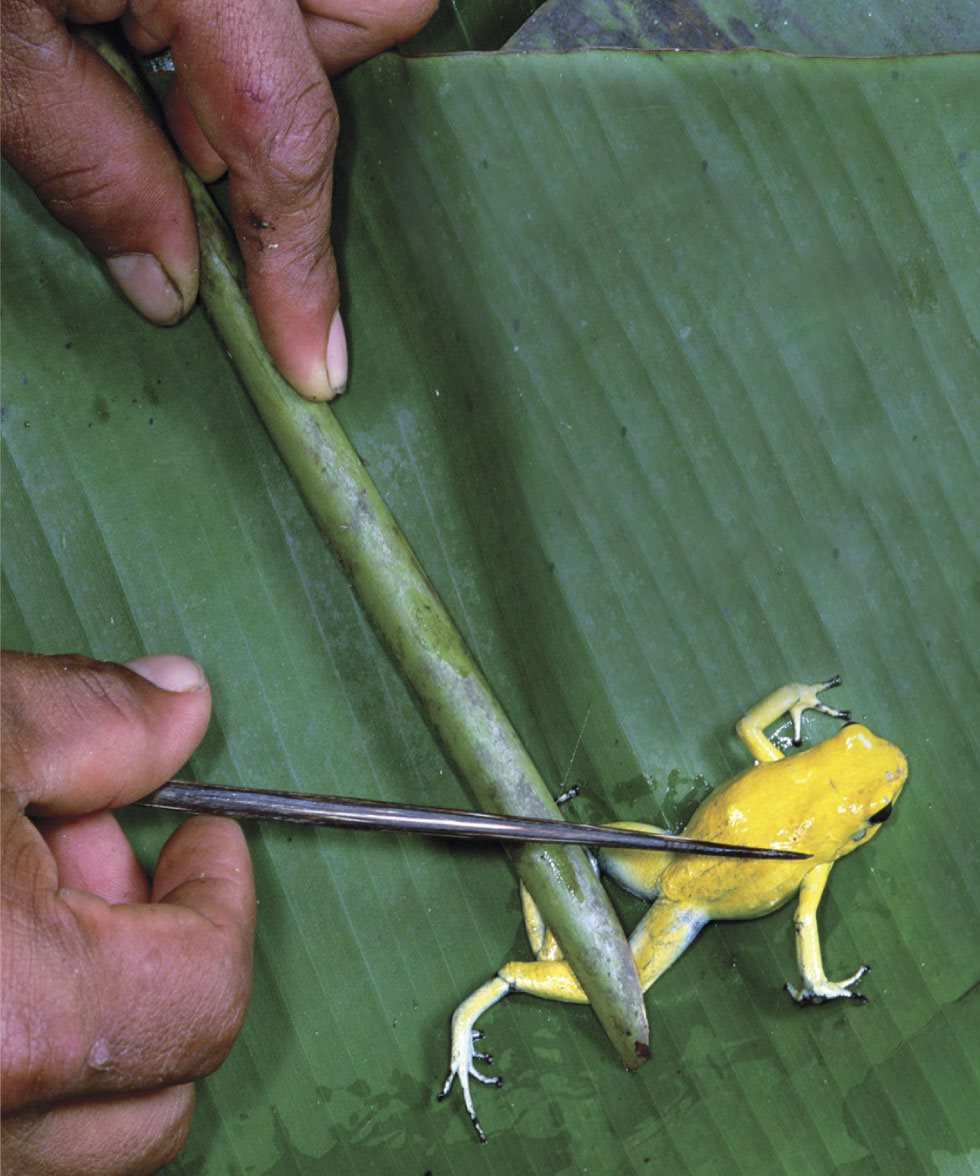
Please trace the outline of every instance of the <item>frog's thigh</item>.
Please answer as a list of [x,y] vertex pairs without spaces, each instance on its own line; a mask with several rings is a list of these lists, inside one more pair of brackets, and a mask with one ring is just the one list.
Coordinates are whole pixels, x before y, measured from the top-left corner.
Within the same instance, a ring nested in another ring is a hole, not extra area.
[[532,897],[523,884],[520,884],[520,893],[525,926],[531,949],[536,959],[543,960],[559,960],[563,958],[561,950],[553,934],[547,926]]
[[[601,872],[611,878],[626,891],[649,902],[657,897],[661,876],[674,857],[670,851],[617,849],[606,848],[599,851],[598,855]],[[661,835],[670,835],[668,831],[652,825],[636,822],[616,822],[605,827]]]

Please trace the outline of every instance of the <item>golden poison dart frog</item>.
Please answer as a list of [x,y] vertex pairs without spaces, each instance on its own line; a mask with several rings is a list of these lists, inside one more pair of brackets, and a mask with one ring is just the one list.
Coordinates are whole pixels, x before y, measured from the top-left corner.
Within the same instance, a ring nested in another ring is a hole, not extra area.
[[[709,921],[749,919],[768,914],[799,894],[795,918],[797,959],[802,978],[801,987],[785,986],[791,997],[800,1004],[817,1004],[840,998],[865,1002],[854,987],[869,970],[865,965],[843,981],[829,980],[824,970],[815,914],[834,862],[872,839],[889,815],[907,776],[907,760],[901,751],[860,724],[849,722],[830,739],[787,758],[765,734],[765,729],[787,714],[792,718],[794,746],[801,744],[801,716],[808,708],[847,721],[850,713],[827,707],[817,696],[840,683],[839,677],[816,685],[787,684],[766,697],[740,720],[735,729],[756,763],[715,790],[703,801],[683,831],[690,838],[792,850],[810,855],[806,860],[774,861],[701,856],[661,851],[605,850],[598,855],[598,867],[626,890],[652,904],[631,935],[630,943],[644,992],[672,965]],[[499,1087],[501,1078],[490,1078],[475,1068],[474,1061],[493,1062],[473,1045],[483,1034],[474,1028],[477,1018],[506,995],[516,992],[562,1001],[586,1004],[587,998],[528,894],[522,891],[524,917],[534,962],[510,962],[458,1006],[451,1022],[451,1070],[439,1098],[446,1098],[458,1074],[468,1112],[481,1142],[487,1140],[474,1111],[469,1079]],[[624,822],[613,827],[663,832],[654,826]]]

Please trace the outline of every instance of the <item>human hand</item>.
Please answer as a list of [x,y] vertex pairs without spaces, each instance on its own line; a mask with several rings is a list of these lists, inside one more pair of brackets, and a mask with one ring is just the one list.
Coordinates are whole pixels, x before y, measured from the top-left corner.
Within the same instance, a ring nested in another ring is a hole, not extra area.
[[233,224],[244,258],[250,297],[263,339],[282,374],[307,398],[328,399],[343,390],[347,379],[347,344],[340,315],[338,277],[329,237],[333,162],[338,132],[337,111],[326,74],[341,71],[413,35],[436,9],[432,0],[68,0],[4,0],[0,29],[3,152],[45,205],[106,263],[114,280],[142,314],[161,325],[178,321],[196,301],[198,281],[198,247],[191,205],[174,153],[117,74],[65,26],[121,19],[125,34],[140,53],[170,47],[177,74],[166,103],[167,123],[180,148],[201,177],[210,182],[228,171]]
[[58,1176],[152,1172],[175,1155],[187,1137],[194,1100],[192,1081],[222,1063],[242,1023],[249,994],[255,902],[250,862],[243,835],[233,821],[206,817],[190,819],[172,835],[160,855],[150,888],[109,807],[134,801],[163,782],[186,760],[204,734],[210,711],[210,691],[196,662],[172,656],[139,659],[128,668],[81,658],[3,654],[0,684],[0,738],[2,742],[2,962],[2,1142],[5,1171]]

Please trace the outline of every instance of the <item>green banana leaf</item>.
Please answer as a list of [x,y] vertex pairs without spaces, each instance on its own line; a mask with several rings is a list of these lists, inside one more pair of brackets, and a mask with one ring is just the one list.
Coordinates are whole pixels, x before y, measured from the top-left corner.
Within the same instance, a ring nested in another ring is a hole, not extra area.
[[[844,674],[839,702],[910,754],[913,780],[880,838],[836,867],[820,914],[828,972],[840,976],[868,961],[867,1005],[796,1010],[780,987],[795,974],[791,913],[710,928],[650,993],[653,1060],[635,1077],[621,1070],[589,1010],[513,997],[484,1019],[504,1089],[476,1091],[489,1145],[480,1149],[456,1098],[439,1105],[451,1008],[506,959],[527,957],[513,877],[499,850],[365,834],[250,828],[260,896],[255,995],[243,1035],[226,1066],[202,1084],[194,1132],[173,1173],[624,1171],[973,1172],[980,1161],[978,1090],[977,602],[978,355],[980,150],[975,57],[835,63],[771,57],[585,53],[377,61],[344,81],[338,236],[352,349],[352,387],[337,411],[547,778],[583,787],[573,820],[644,819],[679,827],[711,785],[747,763],[731,724],[782,680]],[[48,220],[16,177],[4,172],[3,638],[6,645],[124,659],[146,650],[183,649],[206,664],[215,692],[215,721],[192,766],[201,779],[458,805],[462,790],[363,618],[200,313],[164,332],[131,314],[81,248]],[[173,826],[162,814],[129,813],[127,823],[148,863]],[[631,924],[644,908],[632,899],[620,905]],[[814,719],[809,741],[835,726]]]

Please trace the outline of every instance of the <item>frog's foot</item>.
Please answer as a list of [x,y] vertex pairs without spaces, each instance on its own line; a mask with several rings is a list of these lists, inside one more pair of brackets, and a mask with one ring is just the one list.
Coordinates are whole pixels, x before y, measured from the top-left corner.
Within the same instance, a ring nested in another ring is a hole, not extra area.
[[500,1076],[492,1077],[483,1074],[474,1067],[473,1062],[479,1060],[490,1066],[494,1061],[491,1055],[473,1048],[473,1043],[484,1036],[481,1030],[471,1030],[469,1047],[462,1051],[462,1056],[457,1060],[457,1052],[454,1047],[450,1072],[442,1090],[437,1096],[438,1101],[444,1100],[449,1094],[456,1076],[458,1075],[467,1111],[480,1142],[487,1143],[487,1137],[478,1120],[473,1103],[469,1083],[471,1077],[486,1085],[492,1085],[499,1088],[504,1081]]
[[843,683],[840,675],[836,675],[822,683],[800,686],[798,700],[787,709],[793,724],[793,745],[799,747],[802,742],[802,716],[805,710],[814,710],[834,718],[848,721],[852,717],[849,711],[829,707],[819,699],[819,695],[826,690],[838,687]]
[[823,978],[812,983],[805,983],[799,990],[787,983],[785,989],[794,1001],[801,1006],[822,1004],[835,999],[850,999],[864,1005],[869,1000],[866,996],[852,989],[870,970],[869,965],[863,965],[849,978],[838,983]]
[[841,684],[841,677],[837,675],[823,682],[811,685],[795,682],[788,683],[775,690],[750,709],[736,724],[736,733],[759,764],[773,762],[784,758],[784,754],[764,732],[786,714],[792,719],[793,745],[798,746],[802,743],[802,714],[809,709],[843,720],[850,719],[850,712],[829,707],[820,700],[819,694]]
[[477,1060],[491,1066],[493,1060],[492,1056],[475,1048],[475,1042],[483,1037],[483,1032],[474,1028],[475,1022],[480,1015],[512,990],[510,984],[498,975],[462,1002],[453,1015],[451,1030],[452,1043],[449,1075],[437,1099],[441,1101],[447,1098],[458,1075],[467,1111],[480,1142],[488,1141],[476,1115],[470,1088],[470,1077],[485,1085],[502,1086],[502,1078],[487,1076],[476,1069],[474,1064]]

